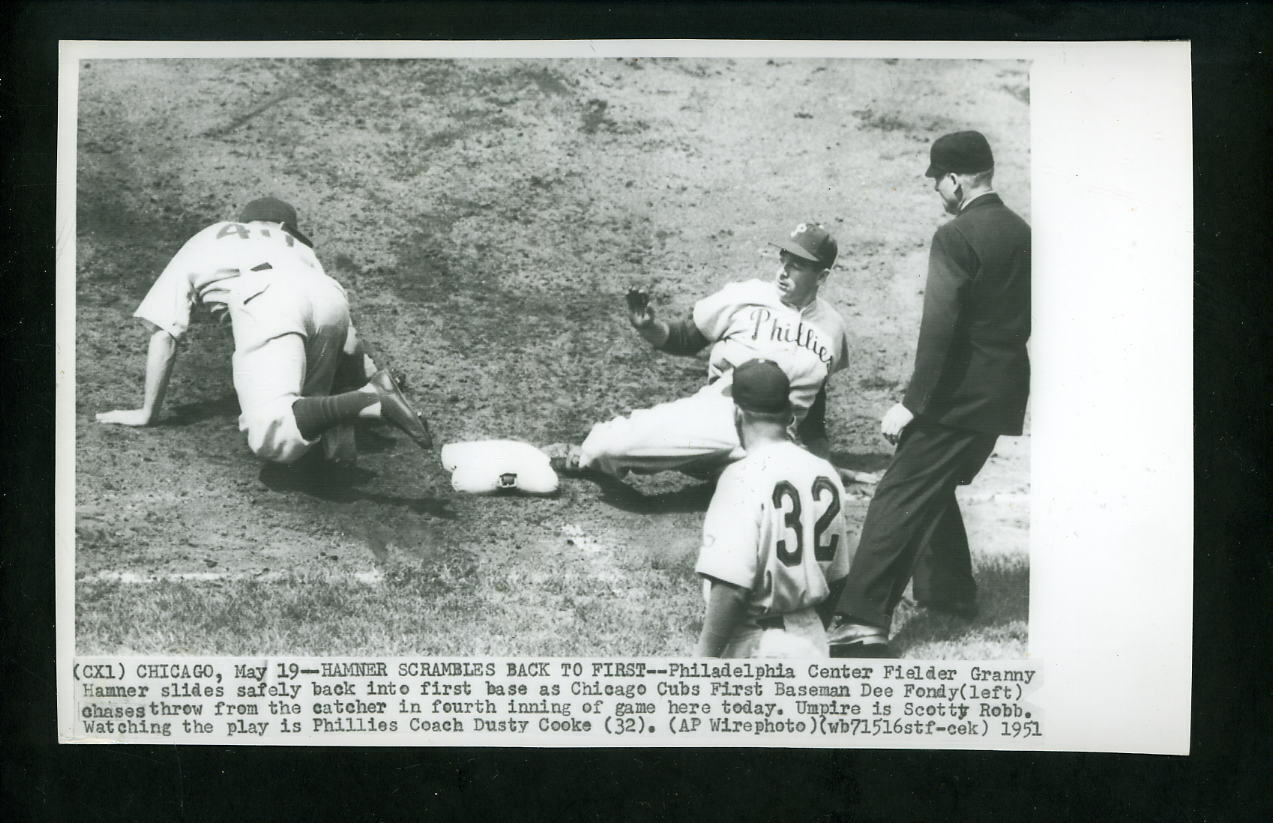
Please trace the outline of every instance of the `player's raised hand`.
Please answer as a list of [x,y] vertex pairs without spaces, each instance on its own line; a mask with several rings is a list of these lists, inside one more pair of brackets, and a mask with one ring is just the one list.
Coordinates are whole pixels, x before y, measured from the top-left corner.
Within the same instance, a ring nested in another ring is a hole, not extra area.
[[631,325],[638,330],[648,328],[654,321],[654,313],[649,304],[649,294],[645,289],[638,287],[630,287],[626,294],[626,303]]
[[115,410],[96,414],[95,418],[98,423],[113,424],[138,427],[152,425],[154,421],[148,411],[144,409]]

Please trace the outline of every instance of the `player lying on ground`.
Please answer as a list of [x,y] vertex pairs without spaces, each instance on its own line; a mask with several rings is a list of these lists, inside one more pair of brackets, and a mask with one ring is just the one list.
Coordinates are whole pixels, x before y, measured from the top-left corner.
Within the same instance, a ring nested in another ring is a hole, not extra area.
[[649,473],[665,470],[711,471],[742,457],[744,452],[733,424],[733,404],[730,398],[733,366],[761,356],[778,364],[789,379],[794,431],[804,444],[825,457],[829,450],[823,421],[826,383],[830,375],[844,367],[847,355],[845,322],[835,307],[817,296],[837,257],[837,243],[821,224],[801,223],[789,236],[771,244],[780,249],[780,266],[773,280],[755,279],[732,283],[695,304],[689,318],[670,323],[656,318],[641,291],[629,292],[629,320],[645,340],[657,349],[673,354],[691,356],[711,344],[707,385],[696,394],[595,425],[581,446],[556,444],[546,448],[558,472],[597,470],[620,478],[630,471]]
[[175,361],[177,342],[188,329],[193,305],[203,303],[218,317],[229,317],[234,339],[233,382],[242,412],[238,422],[254,454],[267,461],[292,464],[322,439],[328,459],[350,462],[354,457],[351,423],[354,418],[383,419],[404,431],[423,449],[433,445],[424,419],[413,409],[388,371],[376,371],[351,325],[347,296],[342,286],[324,273],[308,238],[298,230],[295,209],[281,200],[265,198],[248,203],[235,222],[217,222],[194,235],[174,256],[134,313],[153,329],[148,348],[143,405],[139,408],[98,413],[97,422],[135,426],[156,424]]
[[696,654],[711,657],[828,657],[827,637],[817,607],[827,601],[849,570],[850,550],[841,511],[844,491],[833,465],[794,444],[787,435],[792,413],[789,382],[782,369],[769,360],[752,360],[733,370],[733,422],[747,454],[722,472],[704,521],[703,540],[695,570],[703,577],[707,610]]

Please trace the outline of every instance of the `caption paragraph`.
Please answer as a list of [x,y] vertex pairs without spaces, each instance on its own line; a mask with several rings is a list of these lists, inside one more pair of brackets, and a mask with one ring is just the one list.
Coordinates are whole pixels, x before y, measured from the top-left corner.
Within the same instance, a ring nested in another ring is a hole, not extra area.
[[685,745],[906,746],[1023,747],[1044,734],[1040,713],[1028,698],[1039,686],[1038,668],[1020,663],[926,662],[870,660],[781,661],[661,660],[388,659],[380,660],[271,658],[80,658],[70,672],[73,718],[61,717],[66,742],[181,742],[210,744],[401,745]]

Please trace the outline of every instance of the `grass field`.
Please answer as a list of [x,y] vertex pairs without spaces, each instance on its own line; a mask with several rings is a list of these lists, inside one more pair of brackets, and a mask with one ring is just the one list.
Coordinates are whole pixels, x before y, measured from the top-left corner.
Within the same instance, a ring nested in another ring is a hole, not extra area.
[[[917,331],[928,239],[944,217],[923,172],[928,142],[942,131],[975,125],[996,145],[999,192],[1029,219],[1028,66],[977,61],[700,60],[519,61],[181,60],[96,61],[82,65],[78,133],[76,317],[76,642],[79,653],[221,654],[678,655],[691,651],[704,607],[692,568],[710,485],[674,473],[619,484],[572,477],[553,498],[466,496],[453,492],[435,454],[422,454],[393,430],[368,424],[361,431],[358,468],[309,476],[260,467],[242,442],[229,370],[229,330],[197,322],[183,345],[162,424],[144,431],[100,426],[92,414],[140,400],[145,332],[130,314],[166,261],[189,235],[263,193],[294,202],[325,266],[350,292],[355,324],[381,360],[405,372],[441,443],[500,436],[541,443],[581,439],[594,421],[692,392],[703,382],[705,363],[651,352],[627,326],[620,306],[629,283],[650,285],[658,311],[678,315],[727,281],[770,274],[776,260],[765,242],[806,218],[826,221],[840,240],[841,257],[824,292],[851,322],[851,364],[833,383],[829,421],[837,464],[874,472],[888,461],[877,419],[905,386]],[[1029,437],[1003,441],[964,500],[984,614],[971,623],[900,609],[896,645],[906,657],[987,659],[1025,656],[1028,618]],[[855,535],[870,489],[858,488],[845,513]]]

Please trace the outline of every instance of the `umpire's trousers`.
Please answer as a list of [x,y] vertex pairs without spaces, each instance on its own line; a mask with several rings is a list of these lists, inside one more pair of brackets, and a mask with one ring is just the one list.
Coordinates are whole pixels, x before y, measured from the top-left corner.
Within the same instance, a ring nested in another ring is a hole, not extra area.
[[913,575],[915,600],[932,604],[974,600],[976,594],[966,533],[955,496],[955,486],[971,482],[991,454],[998,436],[916,420],[904,430],[892,460],[869,505],[854,559],[835,612],[888,630],[894,610]]

